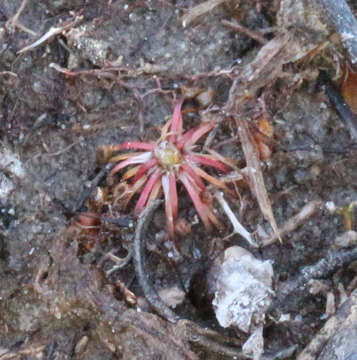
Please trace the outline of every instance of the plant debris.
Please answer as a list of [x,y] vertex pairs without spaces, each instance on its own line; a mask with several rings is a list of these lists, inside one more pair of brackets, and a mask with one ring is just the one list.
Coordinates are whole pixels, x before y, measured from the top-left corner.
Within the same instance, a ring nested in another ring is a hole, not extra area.
[[349,106],[344,99],[342,95],[336,88],[328,77],[328,76],[325,72],[321,71],[319,81],[320,85],[324,88],[331,104],[335,107],[340,116],[345,123],[351,135],[352,140],[357,142],[357,117],[352,111]]
[[264,182],[262,171],[260,165],[260,161],[255,141],[250,132],[246,121],[242,119],[237,121],[238,131],[247,163],[245,170],[245,174],[247,177],[250,188],[257,200],[264,217],[268,220],[274,232],[281,242],[281,239],[278,228],[272,210],[270,201]]
[[208,12],[215,8],[215,7],[224,3],[224,0],[208,0],[204,2],[188,10],[188,11],[182,18],[182,23],[183,27],[187,27],[193,20],[202,15],[203,15]]
[[83,17],[79,15],[72,20],[67,21],[60,24],[60,26],[52,27],[43,35],[37,40],[33,43],[27,46],[26,46],[16,53],[21,54],[34,49],[50,41],[56,36],[62,34],[81,22],[83,19]]
[[356,305],[357,297],[357,293],[355,290],[350,296],[346,302],[341,305],[336,314],[329,319],[315,337],[302,352],[298,355],[297,360],[313,360],[317,359],[322,360],[331,360],[340,354],[344,354],[346,359],[353,359],[354,354],[357,352],[356,342],[354,340],[356,316],[354,309]]
[[218,265],[215,296],[213,302],[217,319],[219,323],[222,327],[235,327],[245,332],[250,334],[250,336],[243,346],[243,352],[247,355],[252,355],[254,359],[260,359],[263,352],[264,343],[262,331],[265,320],[265,314],[270,306],[273,294],[272,285],[273,271],[271,263],[268,261],[263,262],[254,258],[253,255],[246,250],[237,246],[233,246],[225,250],[223,258]]
[[337,33],[341,36],[342,44],[346,48],[349,55],[352,63],[357,63],[357,43],[356,39],[357,31],[357,22],[355,16],[352,12],[349,6],[345,0],[343,0],[336,2],[332,0],[319,0],[315,2],[320,10],[323,9],[322,13],[324,17],[325,22],[332,26]]
[[241,224],[229,206],[226,200],[224,199],[223,194],[217,191],[215,195],[223,210],[225,212],[233,227],[233,233],[239,234],[244,238],[246,239],[249,244],[255,247],[257,247],[257,245],[254,241],[254,240],[252,236]]

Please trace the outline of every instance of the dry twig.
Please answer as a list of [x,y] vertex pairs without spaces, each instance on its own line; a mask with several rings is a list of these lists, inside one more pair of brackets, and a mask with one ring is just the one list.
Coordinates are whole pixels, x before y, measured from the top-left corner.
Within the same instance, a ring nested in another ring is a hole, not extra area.
[[20,54],[32,50],[46,43],[51,40],[56,36],[62,34],[64,31],[68,30],[78,24],[83,18],[83,16],[76,16],[74,20],[65,22],[56,27],[52,27],[43,35],[37,40],[33,43],[23,48],[16,53]]
[[148,233],[148,228],[155,211],[162,202],[162,200],[156,200],[150,202],[142,212],[139,218],[136,231],[134,243],[134,262],[137,278],[147,300],[157,313],[172,323],[175,323],[180,319],[162,300],[154,288],[145,265],[145,245],[144,236]]
[[340,116],[345,123],[349,131],[351,138],[355,143],[357,140],[357,118],[355,114],[354,114],[349,106],[346,102],[340,91],[336,89],[336,88],[325,72],[321,71],[319,77],[319,85],[324,89],[329,100],[332,105],[333,105]]
[[0,359],[3,360],[8,360],[16,358],[21,358],[24,356],[29,356],[37,358],[38,357],[43,357],[39,354],[43,352],[46,346],[45,345],[41,345],[39,346],[29,346],[28,348],[22,349],[15,351],[9,351],[2,354],[0,354]]
[[316,213],[316,211],[320,209],[322,202],[318,201],[311,201],[302,208],[297,214],[292,217],[278,230],[278,234],[274,234],[267,238],[263,238],[261,242],[261,246],[264,247],[275,243],[278,239],[277,235],[280,235],[281,238],[293,231],[303,224],[312,216]]
[[190,320],[182,319],[177,323],[177,327],[183,329],[186,337],[189,341],[197,343],[204,347],[208,351],[219,354],[239,359],[250,359],[240,350],[241,343],[238,339],[229,337],[213,330],[209,328],[200,326],[196,323]]
[[131,260],[133,255],[133,251],[131,246],[126,256],[122,258],[120,258],[116,256],[110,252],[104,256],[115,262],[115,265],[110,269],[106,272],[107,277],[117,270],[122,268],[126,266]]
[[102,181],[112,168],[113,168],[114,164],[110,163],[109,163],[102,169],[100,171],[92,181],[90,187],[86,188],[80,196],[77,202],[72,211],[72,213],[75,213],[79,211],[83,205],[86,200],[97,186]]
[[18,10],[15,14],[15,15],[10,18],[6,23],[6,27],[9,29],[16,27],[25,32],[33,36],[37,36],[37,33],[26,27],[19,22],[19,17],[20,17],[28,2],[28,0],[23,0]]
[[249,29],[238,23],[237,21],[233,22],[226,20],[222,20],[222,24],[227,27],[234,30],[242,33],[248,36],[254,40],[262,44],[265,44],[269,41],[263,37],[259,32]]
[[233,234],[238,234],[240,235],[247,240],[250,245],[254,247],[257,247],[257,245],[254,241],[252,236],[243,226],[239,221],[238,219],[229,206],[223,195],[224,194],[219,191],[215,191],[215,196],[231,223],[233,227]]
[[[348,349],[348,342],[345,338],[346,334],[346,329],[349,334],[354,334],[355,331],[356,317],[357,291],[354,291],[346,302],[344,302],[333,316],[329,319],[318,333],[298,356],[296,360],[306,360],[325,359],[326,357],[320,355],[322,351],[331,338],[335,337],[338,342],[333,348],[337,352],[342,349],[338,347],[346,343]],[[343,358],[353,360],[354,356],[350,357],[348,356]],[[332,355],[331,359],[336,357]]]
[[286,298],[291,294],[296,294],[297,289],[304,289],[306,285],[310,280],[315,279],[323,278],[337,270],[347,265],[353,261],[357,260],[357,247],[352,249],[338,251],[332,250],[323,258],[313,265],[304,267],[296,277],[281,284],[276,292],[278,295],[271,308],[275,308],[278,307],[284,303]]
[[273,214],[269,197],[266,189],[260,164],[260,160],[255,141],[252,135],[251,135],[247,121],[243,118],[235,120],[237,121],[238,132],[247,164],[245,169],[249,185],[251,190],[256,197],[260,208],[265,218],[270,224],[278,239],[281,240],[278,228]]
[[204,2],[188,10],[188,11],[182,18],[182,23],[183,27],[185,27],[189,25],[193,20],[202,15],[212,10],[217,6],[223,3],[226,0],[208,0]]

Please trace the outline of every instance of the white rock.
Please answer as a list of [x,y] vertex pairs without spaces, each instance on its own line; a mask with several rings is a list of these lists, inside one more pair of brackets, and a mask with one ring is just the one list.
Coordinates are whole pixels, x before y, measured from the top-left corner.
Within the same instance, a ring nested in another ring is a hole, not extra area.
[[254,359],[259,359],[263,351],[263,340],[262,331],[265,318],[265,314],[271,304],[273,293],[272,286],[273,270],[271,262],[258,260],[248,251],[238,246],[234,246],[227,249],[224,253],[224,257],[218,265],[215,296],[212,303],[214,307],[217,320],[222,327],[235,327],[251,335],[245,345],[247,352],[252,351],[252,355]]

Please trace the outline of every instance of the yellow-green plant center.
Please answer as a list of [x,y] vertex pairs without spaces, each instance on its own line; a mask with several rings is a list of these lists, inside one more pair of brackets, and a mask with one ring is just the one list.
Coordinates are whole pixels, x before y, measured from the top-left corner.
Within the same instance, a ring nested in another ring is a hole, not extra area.
[[182,161],[182,157],[180,151],[170,142],[164,141],[159,144],[155,150],[155,155],[159,161],[160,165],[165,168],[169,169],[181,163]]

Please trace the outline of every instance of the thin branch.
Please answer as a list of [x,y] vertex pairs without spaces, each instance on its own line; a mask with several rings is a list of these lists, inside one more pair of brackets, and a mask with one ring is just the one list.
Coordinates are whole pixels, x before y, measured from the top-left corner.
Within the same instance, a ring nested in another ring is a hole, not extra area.
[[124,258],[120,258],[116,256],[113,253],[109,252],[104,256],[115,262],[115,265],[110,269],[106,272],[107,277],[117,270],[125,267],[131,260],[133,256],[133,250],[131,246],[128,251],[128,253]]
[[295,296],[298,289],[304,289],[306,285],[310,280],[324,278],[339,269],[345,267],[352,262],[357,260],[357,248],[339,251],[333,250],[328,252],[326,256],[313,265],[304,267],[297,276],[290,280],[286,281],[279,286],[276,292],[278,294],[277,298],[272,305],[271,309],[277,308],[284,304],[287,297],[291,294]]
[[135,269],[138,281],[144,293],[145,297],[149,303],[155,310],[157,313],[172,323],[175,323],[180,319],[162,300],[154,288],[145,265],[145,244],[144,237],[148,232],[148,227],[151,221],[155,211],[162,202],[162,200],[156,200],[150,202],[143,211],[139,218],[135,235],[134,246],[134,261]]
[[100,171],[92,181],[90,187],[86,188],[80,196],[77,202],[72,211],[72,213],[74,213],[78,212],[83,205],[86,200],[98,185],[107,175],[112,168],[113,168],[114,164],[110,163],[109,163],[102,169]]
[[213,10],[215,7],[223,3],[225,1],[223,0],[208,0],[204,2],[189,9],[186,14],[182,17],[182,24],[184,28],[187,26],[198,17],[205,14],[206,13]]
[[230,28],[236,31],[244,34],[248,36],[254,40],[264,45],[269,41],[263,37],[261,34],[256,31],[250,29],[238,23],[237,21],[233,22],[226,20],[222,20],[221,23],[225,26]]
[[242,237],[248,241],[248,243],[254,247],[258,247],[256,243],[254,241],[252,236],[243,226],[233,212],[224,198],[222,193],[220,191],[216,191],[215,196],[231,223],[233,227],[233,232],[242,236]]
[[250,189],[257,199],[258,204],[265,219],[267,220],[280,241],[281,239],[272,209],[271,204],[266,187],[265,188],[264,178],[262,172],[256,144],[254,139],[249,129],[248,122],[244,117],[236,119],[238,131],[243,150],[247,164],[245,169]]
[[46,43],[51,40],[56,36],[63,33],[64,31],[68,30],[78,24],[83,18],[83,16],[76,16],[74,20],[72,21],[66,22],[56,27],[52,27],[43,35],[37,40],[31,44],[27,46],[26,46],[17,52],[19,54],[32,50]]
[[1,360],[7,360],[17,358],[22,358],[22,356],[26,356],[27,355],[32,357],[36,357],[40,356],[40,358],[43,357],[39,354],[44,352],[45,346],[46,345],[41,345],[39,346],[31,346],[27,348],[15,351],[11,351],[3,353],[0,357]]
[[329,78],[326,72],[321,71],[318,79],[319,85],[324,89],[329,100],[332,105],[333,105],[348,129],[352,140],[355,142],[357,141],[357,117],[352,111],[348,104],[346,102],[340,91],[337,89]]
[[5,26],[9,29],[16,27],[25,32],[33,36],[37,36],[37,33],[28,28],[21,24],[18,20],[20,16],[25,8],[28,2],[28,0],[23,0],[19,8],[15,14],[15,15],[10,18],[6,23]]
[[278,235],[282,238],[296,229],[303,224],[321,208],[322,202],[320,201],[311,201],[302,208],[297,214],[292,217],[279,229],[278,234],[274,234],[267,238],[263,238],[261,245],[263,247],[270,245],[274,243],[278,240]]

